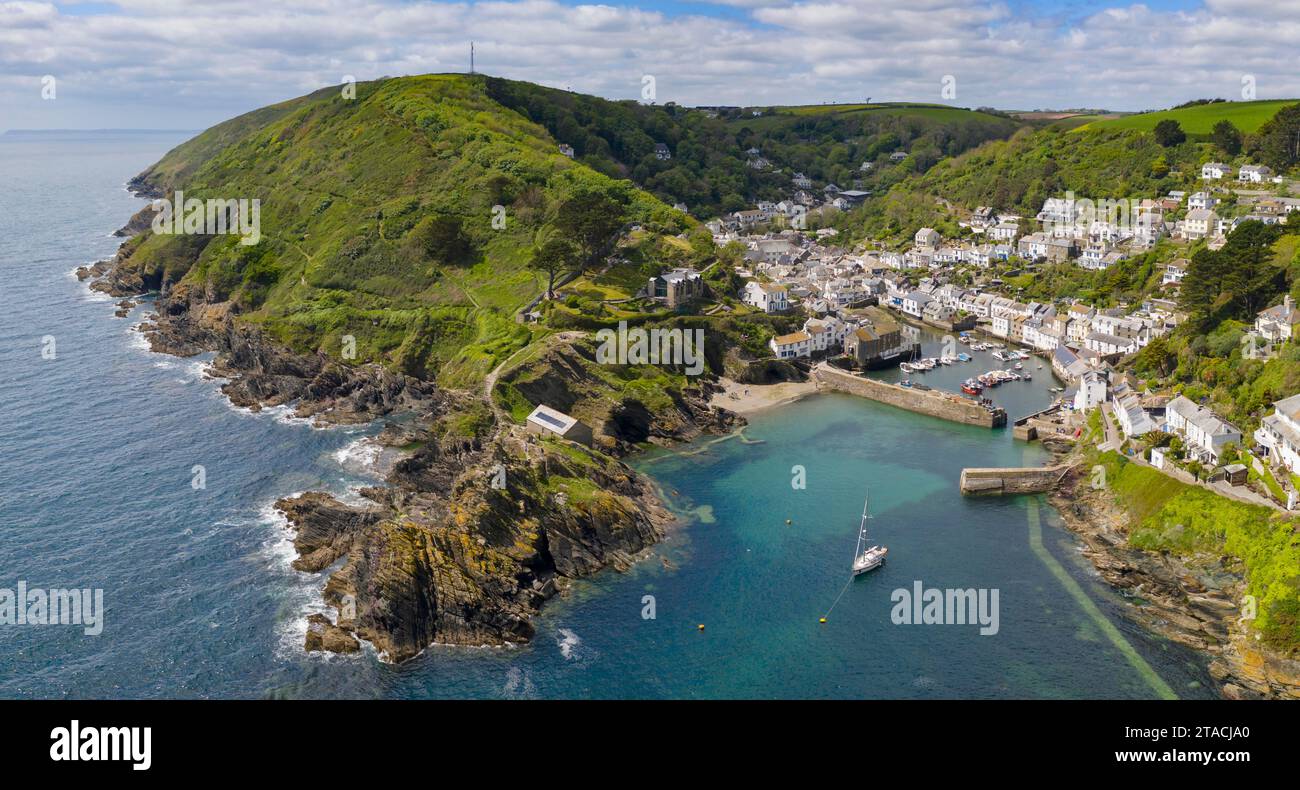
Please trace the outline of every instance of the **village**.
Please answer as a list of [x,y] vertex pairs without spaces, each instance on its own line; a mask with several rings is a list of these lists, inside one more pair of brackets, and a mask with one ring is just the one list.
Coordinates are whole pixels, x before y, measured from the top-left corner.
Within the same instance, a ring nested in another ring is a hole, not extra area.
[[[931,327],[1008,361],[1008,369],[972,377],[961,388],[964,394],[991,407],[981,390],[1022,375],[1015,360],[1039,354],[1063,384],[1051,409],[1018,422],[1018,436],[1032,437],[1034,424],[1059,437],[1078,438],[1091,418],[1105,423],[1105,445],[1180,478],[1218,486],[1239,498],[1289,509],[1300,509],[1300,394],[1280,400],[1251,437],[1203,405],[1175,393],[1152,391],[1120,362],[1172,331],[1186,318],[1178,309],[1178,293],[1196,245],[1220,248],[1226,235],[1247,219],[1275,225],[1300,208],[1300,198],[1282,196],[1286,183],[1264,166],[1209,163],[1199,173],[1204,189],[1136,200],[1095,202],[1070,196],[1047,198],[1036,217],[1022,217],[981,206],[960,219],[962,238],[946,239],[934,228],[922,228],[900,249],[869,243],[848,250],[837,245],[835,228],[809,229],[810,220],[855,206],[868,194],[827,184],[817,199],[810,180],[796,172],[792,198],[736,212],[707,222],[717,245],[741,244],[743,289],[733,296],[749,310],[803,318],[802,328],[769,340],[773,358],[863,372],[900,364],[908,373],[955,361],[950,351],[942,358],[918,359],[920,327]],[[1136,304],[1105,308],[1070,299],[1051,302],[1018,300],[1009,276],[1052,263],[1071,263],[1084,269],[1101,270],[1164,241],[1172,256],[1161,263],[1160,292]],[[1259,312],[1245,352],[1265,358],[1293,338],[1300,314],[1289,296],[1282,303]],[[650,280],[649,295],[677,307],[703,292],[700,273],[680,269]],[[1256,185],[1280,185],[1273,191],[1255,189]],[[908,379],[901,386],[929,387]]]

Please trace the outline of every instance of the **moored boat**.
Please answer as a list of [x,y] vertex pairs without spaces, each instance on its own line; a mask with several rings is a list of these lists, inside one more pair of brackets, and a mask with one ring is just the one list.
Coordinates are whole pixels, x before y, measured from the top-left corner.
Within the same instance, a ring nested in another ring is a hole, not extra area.
[[867,538],[867,523],[870,517],[868,513],[868,505],[869,497],[864,502],[864,507],[860,523],[860,527],[852,565],[852,573],[854,577],[882,566],[887,558],[888,551],[886,547],[877,545],[864,548]]

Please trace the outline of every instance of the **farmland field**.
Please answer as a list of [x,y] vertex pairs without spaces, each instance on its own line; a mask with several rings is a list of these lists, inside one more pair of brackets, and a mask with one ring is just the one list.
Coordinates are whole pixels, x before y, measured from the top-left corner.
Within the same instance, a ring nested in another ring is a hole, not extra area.
[[1253,133],[1283,107],[1295,103],[1296,99],[1242,102],[1223,102],[1127,116],[1090,123],[1077,128],[1103,128],[1151,130],[1161,121],[1168,119],[1176,120],[1186,133],[1193,135],[1209,135],[1215,123],[1227,119],[1244,132]]

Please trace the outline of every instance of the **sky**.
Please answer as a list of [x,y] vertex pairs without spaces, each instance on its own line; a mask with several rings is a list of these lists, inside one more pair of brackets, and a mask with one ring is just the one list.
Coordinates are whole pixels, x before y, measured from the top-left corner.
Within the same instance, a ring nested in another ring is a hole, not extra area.
[[493,0],[489,2],[433,2],[410,0],[279,0],[52,2],[0,0],[0,129],[203,128],[252,109],[352,79],[468,70],[470,41],[474,41],[477,71],[618,99],[643,99],[648,84],[657,103],[751,105],[907,100],[1020,110],[1092,107],[1131,111],[1166,107],[1196,98],[1300,98],[1300,71],[1295,66],[1300,33],[1300,0],[1149,0],[1145,4],[1096,0],[642,0],[594,4],[572,0]]

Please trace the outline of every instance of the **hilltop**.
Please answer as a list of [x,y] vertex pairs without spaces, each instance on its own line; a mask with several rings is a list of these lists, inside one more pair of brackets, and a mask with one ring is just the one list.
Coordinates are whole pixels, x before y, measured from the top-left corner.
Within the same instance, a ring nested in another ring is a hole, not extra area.
[[1078,128],[1083,129],[1131,129],[1151,132],[1160,121],[1171,120],[1178,122],[1187,134],[1208,138],[1215,124],[1226,119],[1245,133],[1255,133],[1283,107],[1297,103],[1297,99],[1229,102],[1219,101],[1164,110],[1127,115],[1121,117],[1096,120]]
[[[429,75],[356,84],[354,96],[333,87],[234,118],[177,147],[131,182],[139,194],[166,200],[260,200],[260,229],[247,238],[203,227],[167,234],[151,207],[130,220],[117,258],[82,270],[99,291],[130,297],[156,291],[156,315],[144,330],[154,350],[186,356],[215,351],[214,370],[232,402],[253,410],[282,403],[320,422],[362,422],[402,412],[377,438],[402,456],[362,508],[314,492],[281,501],[304,572],[332,570],[324,589],[337,617],[312,616],[306,647],[352,653],[364,639],[393,661],[408,660],[432,643],[499,644],[529,639],[532,614],[573,579],[610,567],[625,567],[656,542],[669,518],[652,487],[617,457],[649,440],[670,441],[730,425],[730,417],[706,406],[728,332],[750,333],[759,344],[773,328],[730,330],[724,318],[709,350],[706,375],[693,381],[670,365],[598,365],[586,330],[621,321],[671,325],[681,318],[635,298],[650,276],[681,262],[707,268],[718,252],[696,222],[635,185],[571,159],[547,129],[491,98],[490,81],[476,75]],[[541,401],[582,415],[596,434],[592,448],[525,432],[521,420]],[[554,285],[560,298],[542,302],[529,321],[524,315]]]

